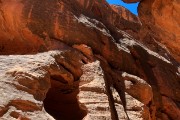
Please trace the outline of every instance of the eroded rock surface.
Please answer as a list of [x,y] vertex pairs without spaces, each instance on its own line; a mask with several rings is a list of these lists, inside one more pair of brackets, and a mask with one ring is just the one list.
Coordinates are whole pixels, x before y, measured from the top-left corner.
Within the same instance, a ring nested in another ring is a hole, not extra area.
[[[37,119],[41,120],[45,119],[70,120],[95,119],[100,120],[108,119],[109,120],[118,120],[133,119],[142,120],[171,119],[176,120],[180,119],[179,113],[180,113],[179,105],[180,99],[180,70],[179,64],[163,46],[157,46],[164,51],[159,52],[141,40],[142,36],[148,33],[141,24],[138,17],[133,15],[123,8],[118,6],[111,6],[104,0],[52,0],[44,0],[43,2],[38,0],[0,0],[0,55],[0,117],[3,119]],[[139,36],[144,28],[145,33]],[[20,54],[18,55],[9,55],[11,54]],[[22,54],[30,54],[28,55],[20,55]]]
[[177,0],[141,0],[134,0],[136,1],[130,0],[123,0],[128,3],[134,2],[138,2],[141,1],[138,8],[139,16],[142,23],[142,29],[140,33],[141,37],[142,40],[149,44],[155,44],[156,41],[160,43],[166,47],[174,57],[176,60],[180,61],[180,46],[179,48],[180,42],[180,24],[179,20],[180,16],[180,2]]
[[[83,71],[83,74],[80,79],[79,88],[78,100],[80,103],[81,108],[87,111],[87,115],[84,118],[84,120],[106,120],[121,119],[119,120],[128,119],[135,119],[137,120],[150,119],[150,113],[148,107],[144,104],[139,101],[128,94],[129,93],[133,94],[127,90],[128,93],[127,93],[125,93],[126,107],[124,107],[123,102],[122,102],[118,93],[113,87],[108,85],[108,81],[105,77],[104,72],[101,67],[99,61],[95,61],[95,62],[87,64],[82,67]],[[150,96],[148,102],[152,100],[152,96]],[[149,87],[145,87],[150,89],[150,92],[152,92],[150,85]],[[143,95],[133,95],[136,96],[145,96]],[[126,84],[124,85],[128,88],[129,86]],[[134,86],[134,88],[138,89],[138,87]],[[148,85],[144,80],[143,82]],[[150,94],[146,94],[148,95],[152,95],[152,93]],[[143,100],[140,99],[142,102],[144,99]],[[147,91],[146,89],[144,90]]]
[[51,87],[50,82],[50,76],[48,72],[48,68],[49,69],[51,65],[56,64],[55,60],[53,57],[54,55],[58,55],[61,53],[59,52],[47,52],[49,53],[45,53],[36,55],[12,56],[1,56],[0,59],[1,72],[0,79],[1,79],[0,86],[1,86],[0,90],[1,94],[0,99],[0,115],[2,120],[11,119],[35,119],[53,119],[52,117],[45,112],[43,105],[43,101],[48,90]]
[[151,1],[145,0],[141,2],[139,8],[139,16],[141,20],[144,25],[144,28],[148,28],[149,27],[148,31],[150,32],[157,41],[163,43],[168,49],[175,58],[179,61],[180,61],[180,53],[179,55],[180,47],[179,48],[180,40],[180,24],[179,20],[180,16],[180,4],[178,0],[173,0],[175,1],[169,0],[157,0]]

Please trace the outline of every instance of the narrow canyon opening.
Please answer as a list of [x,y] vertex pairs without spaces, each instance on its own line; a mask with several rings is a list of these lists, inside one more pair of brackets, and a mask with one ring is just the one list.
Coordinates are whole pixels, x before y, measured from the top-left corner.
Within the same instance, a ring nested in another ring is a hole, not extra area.
[[86,110],[82,110],[79,105],[77,98],[77,94],[79,93],[79,84],[78,82],[73,85],[73,87],[71,86],[66,85],[61,83],[61,82],[53,80],[51,80],[51,87],[48,92],[44,101],[44,106],[46,111],[57,120],[81,120],[87,115]]

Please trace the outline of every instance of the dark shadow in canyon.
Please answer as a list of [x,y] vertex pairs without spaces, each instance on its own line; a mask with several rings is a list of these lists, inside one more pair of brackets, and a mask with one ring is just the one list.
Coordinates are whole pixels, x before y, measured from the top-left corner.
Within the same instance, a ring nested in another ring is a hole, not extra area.
[[79,83],[75,83],[75,85],[71,86],[65,85],[67,84],[63,84],[60,82],[55,80],[51,80],[51,87],[48,92],[44,101],[44,107],[47,112],[57,120],[81,120],[86,116],[87,112],[81,108],[80,107],[77,99],[77,95],[79,92]]

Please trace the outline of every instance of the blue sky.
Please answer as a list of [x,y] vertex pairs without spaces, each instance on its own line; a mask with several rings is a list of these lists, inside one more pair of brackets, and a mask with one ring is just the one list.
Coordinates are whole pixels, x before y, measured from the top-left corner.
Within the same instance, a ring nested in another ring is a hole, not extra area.
[[137,15],[138,13],[137,14],[137,9],[138,3],[128,4],[125,3],[121,0],[105,0],[110,4],[115,4],[123,6],[128,9],[133,13]]

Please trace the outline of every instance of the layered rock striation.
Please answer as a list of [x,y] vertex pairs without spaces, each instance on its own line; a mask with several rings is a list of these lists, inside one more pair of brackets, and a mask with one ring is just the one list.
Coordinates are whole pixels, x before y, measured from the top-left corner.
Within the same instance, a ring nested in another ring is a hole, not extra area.
[[[158,119],[167,120],[176,120],[180,119],[180,111],[179,107],[180,99],[180,69],[179,64],[169,52],[156,42],[152,43],[163,52],[158,51],[145,41],[154,36],[142,37],[148,33],[144,26],[144,21],[140,22],[139,18],[123,8],[119,6],[110,5],[104,0],[44,0],[43,2],[38,0],[1,0],[0,3],[0,55],[0,117],[4,120],[8,119],[33,120],[46,120],[50,119],[65,120],[124,120],[128,119],[137,120],[154,120]],[[141,4],[142,4],[147,0],[143,0]],[[140,19],[144,18],[140,14]]]

